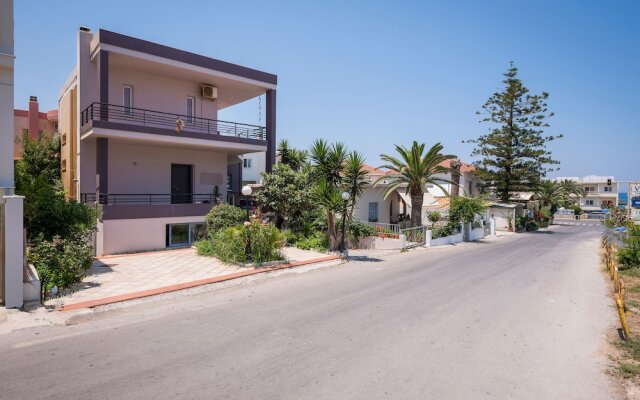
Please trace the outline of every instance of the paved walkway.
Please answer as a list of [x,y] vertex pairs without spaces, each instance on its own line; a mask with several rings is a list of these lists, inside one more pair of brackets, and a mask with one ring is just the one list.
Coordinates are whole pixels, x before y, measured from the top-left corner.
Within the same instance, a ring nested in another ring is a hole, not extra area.
[[[246,270],[246,268],[225,264],[214,258],[198,256],[193,248],[104,257],[97,259],[81,283],[77,284],[70,290],[57,297],[46,302],[47,305],[61,306],[137,292],[226,275]],[[326,254],[286,247],[283,251],[290,262],[305,261],[327,256]]]

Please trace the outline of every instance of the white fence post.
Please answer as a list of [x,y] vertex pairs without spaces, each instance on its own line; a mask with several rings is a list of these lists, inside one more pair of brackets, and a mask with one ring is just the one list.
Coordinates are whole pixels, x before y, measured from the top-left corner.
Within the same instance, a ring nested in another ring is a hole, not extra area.
[[426,247],[430,247],[431,245],[432,235],[432,231],[425,228],[425,241],[424,246]]
[[402,234],[399,236],[401,242],[401,246],[402,250],[406,250],[407,248],[407,239],[406,235]]
[[490,233],[491,235],[495,235],[496,233],[496,218],[494,217],[493,216],[490,220]]

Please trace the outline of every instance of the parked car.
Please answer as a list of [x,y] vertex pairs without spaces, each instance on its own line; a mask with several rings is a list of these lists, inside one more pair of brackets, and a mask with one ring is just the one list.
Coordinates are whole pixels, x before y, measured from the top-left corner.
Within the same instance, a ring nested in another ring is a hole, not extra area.
[[588,213],[588,219],[604,219],[605,213],[601,211],[593,211]]

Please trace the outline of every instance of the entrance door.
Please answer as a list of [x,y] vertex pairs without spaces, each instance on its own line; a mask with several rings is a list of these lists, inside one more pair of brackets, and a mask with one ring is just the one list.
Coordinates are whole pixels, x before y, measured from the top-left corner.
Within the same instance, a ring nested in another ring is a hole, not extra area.
[[192,165],[176,164],[171,164],[171,204],[177,204],[192,203]]

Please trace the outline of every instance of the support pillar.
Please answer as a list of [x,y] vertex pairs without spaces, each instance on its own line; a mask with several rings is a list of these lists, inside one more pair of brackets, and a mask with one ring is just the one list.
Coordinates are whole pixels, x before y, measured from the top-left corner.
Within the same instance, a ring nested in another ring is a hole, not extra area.
[[[97,138],[96,141],[96,199],[99,204],[107,204],[108,200],[106,196],[109,192],[108,162],[108,138]],[[105,195],[103,200],[102,195]]]
[[265,160],[265,171],[269,174],[272,170],[272,165],[275,164],[276,156],[277,137],[276,136],[276,89],[266,91],[266,127],[267,149]]
[[100,120],[108,121],[108,109],[106,105],[109,103],[109,52],[105,50],[100,50],[98,57],[97,67],[98,71],[98,82],[99,102],[102,104],[99,108],[99,116]]

